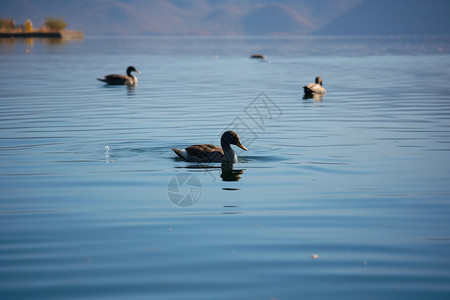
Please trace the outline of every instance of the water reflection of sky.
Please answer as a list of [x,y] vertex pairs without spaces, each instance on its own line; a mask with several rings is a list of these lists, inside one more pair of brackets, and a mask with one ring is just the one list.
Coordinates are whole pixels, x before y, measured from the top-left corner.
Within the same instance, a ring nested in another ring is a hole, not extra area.
[[[0,295],[4,298],[88,298],[94,294],[100,299],[146,298],[153,296],[165,299],[261,299],[334,298],[359,299],[366,294],[382,299],[447,298],[449,291],[448,250],[450,205],[448,199],[450,102],[448,89],[450,62],[446,38],[394,37],[208,39],[204,38],[89,38],[57,45],[35,40],[29,53],[23,51],[30,46],[26,41],[0,42],[2,70],[0,74],[0,273]],[[237,128],[248,151],[238,151],[239,161],[233,165],[187,163],[176,158],[170,148],[202,143],[219,144],[222,131]],[[141,71],[137,88],[106,87],[95,78],[115,72],[122,74],[131,63]],[[301,86],[313,81],[315,76],[322,75],[327,92],[320,102],[304,98]],[[269,55],[266,63],[249,58],[256,51]]]
[[133,55],[156,54],[161,55],[184,54],[188,55],[199,54],[206,54],[218,56],[223,55],[249,55],[255,53],[263,53],[267,55],[270,63],[270,55],[300,56],[309,55],[335,55],[350,56],[396,54],[426,54],[449,53],[450,38],[446,36],[339,36],[335,37],[313,36],[303,36],[301,37],[281,37],[277,38],[259,37],[211,37],[207,38],[189,37],[131,37],[127,38],[105,37],[87,37],[83,40],[72,40],[39,38],[21,39],[0,39],[0,54],[14,53],[19,54],[29,51],[36,53],[93,54],[114,54],[127,53]]

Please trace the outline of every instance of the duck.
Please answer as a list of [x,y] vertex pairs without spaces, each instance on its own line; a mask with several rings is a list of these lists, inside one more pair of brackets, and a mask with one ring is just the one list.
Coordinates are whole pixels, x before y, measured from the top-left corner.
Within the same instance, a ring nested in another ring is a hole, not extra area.
[[231,145],[235,145],[240,148],[246,151],[248,150],[240,141],[238,133],[232,130],[228,130],[223,133],[221,137],[221,147],[216,146],[211,144],[203,144],[193,145],[186,148],[185,149],[171,148],[179,157],[185,161],[190,162],[219,162],[236,163],[238,160],[237,155],[231,147]]
[[250,57],[250,58],[255,59],[267,60],[267,56],[263,54],[252,54]]
[[323,95],[326,94],[326,91],[324,87],[323,86],[323,82],[321,77],[319,76],[318,75],[315,79],[315,83],[311,83],[305,86],[303,86],[304,90],[305,96],[312,96],[315,94],[319,95]]
[[109,85],[126,85],[133,86],[137,85],[138,80],[136,76],[130,73],[133,72],[140,74],[140,72],[133,66],[129,66],[126,71],[127,75],[112,74],[104,76],[103,78],[96,78],[100,81],[104,82]]

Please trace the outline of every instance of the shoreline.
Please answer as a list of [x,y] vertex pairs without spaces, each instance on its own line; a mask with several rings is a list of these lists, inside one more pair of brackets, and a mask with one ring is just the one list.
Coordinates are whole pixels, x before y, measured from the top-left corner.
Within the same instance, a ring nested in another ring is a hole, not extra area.
[[65,31],[49,32],[43,32],[39,31],[33,32],[0,32],[0,38],[45,38],[68,39],[84,39],[84,34],[82,31],[70,30],[63,30]]

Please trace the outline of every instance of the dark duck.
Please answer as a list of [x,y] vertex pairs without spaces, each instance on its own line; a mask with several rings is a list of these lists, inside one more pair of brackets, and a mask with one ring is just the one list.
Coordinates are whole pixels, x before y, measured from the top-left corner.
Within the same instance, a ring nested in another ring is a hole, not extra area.
[[124,85],[133,86],[137,85],[138,79],[137,81],[137,77],[133,74],[130,72],[135,72],[139,74],[141,73],[133,66],[129,66],[126,71],[126,75],[113,74],[107,75],[102,78],[96,78],[100,81],[104,82],[109,85]]

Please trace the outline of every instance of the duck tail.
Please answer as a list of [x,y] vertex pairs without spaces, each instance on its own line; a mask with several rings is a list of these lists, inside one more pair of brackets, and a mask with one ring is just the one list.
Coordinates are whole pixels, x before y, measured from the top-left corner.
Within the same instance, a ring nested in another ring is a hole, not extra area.
[[182,159],[183,159],[184,161],[185,157],[183,157],[182,152],[183,151],[177,148],[171,148],[172,151],[176,154]]
[[104,82],[106,82],[106,79],[104,78],[97,78],[97,80]]
[[313,93],[313,89],[312,91],[308,86],[303,86],[304,90],[304,93],[307,94],[312,94]]

